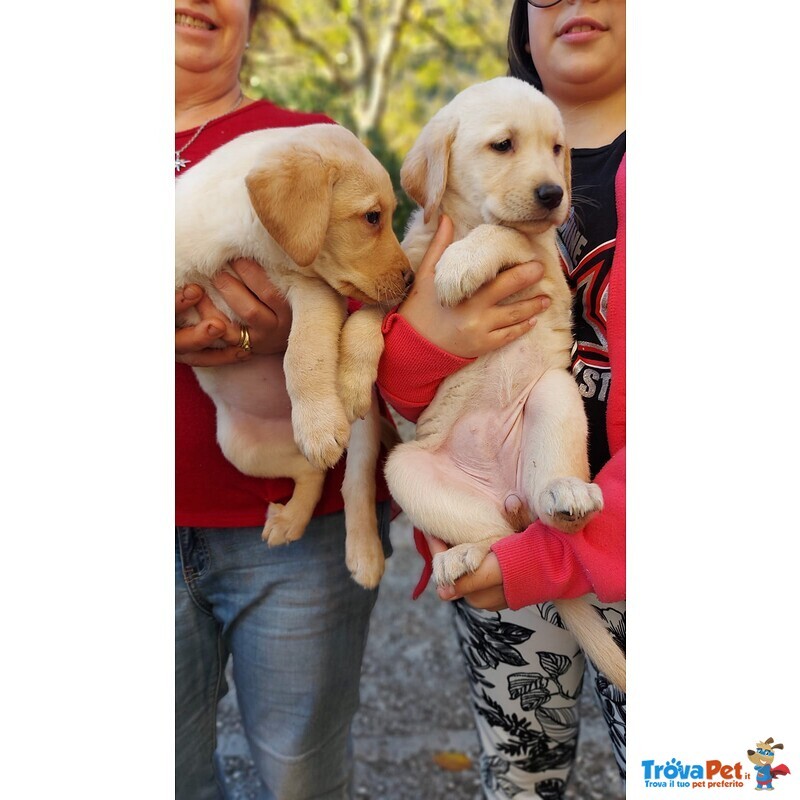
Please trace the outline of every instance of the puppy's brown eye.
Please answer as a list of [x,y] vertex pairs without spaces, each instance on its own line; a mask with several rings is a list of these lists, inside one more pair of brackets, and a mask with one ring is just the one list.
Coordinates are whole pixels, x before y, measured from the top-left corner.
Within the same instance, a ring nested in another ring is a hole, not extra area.
[[492,149],[498,152],[506,152],[512,148],[512,142],[510,139],[506,139],[499,142],[492,143],[491,145]]
[[554,155],[558,156],[559,155],[561,154],[563,150],[563,146],[560,144],[556,144],[553,149]]
[[365,214],[366,221],[371,225],[375,225],[379,224],[380,220],[380,212],[376,211],[370,211]]

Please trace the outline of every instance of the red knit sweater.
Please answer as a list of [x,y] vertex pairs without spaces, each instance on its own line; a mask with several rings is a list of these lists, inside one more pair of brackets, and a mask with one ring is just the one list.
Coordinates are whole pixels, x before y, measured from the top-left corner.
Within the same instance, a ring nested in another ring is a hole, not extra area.
[[[176,494],[176,525],[205,527],[235,527],[264,525],[269,502],[286,502],[293,493],[292,479],[260,479],[243,475],[225,459],[216,441],[216,410],[210,398],[202,391],[190,366],[176,363],[175,374],[176,408],[175,431]],[[289,111],[265,101],[257,101],[210,123],[181,156],[191,162],[180,174],[191,168],[218,147],[244,133],[264,128],[293,127],[317,123],[333,123],[327,116]],[[328,473],[322,497],[315,510],[315,516],[343,509],[341,490],[345,459]],[[389,496],[380,464],[377,474],[379,500],[386,500]],[[185,145],[197,130],[193,129],[176,134],[176,151]]]
[[[550,600],[575,597],[594,592],[603,602],[625,599],[625,257],[625,161],[624,156],[615,180],[618,224],[614,259],[610,277],[607,316],[608,353],[613,377],[608,401],[606,425],[611,457],[594,479],[604,494],[604,509],[578,534],[564,534],[537,521],[524,531],[501,539],[492,546],[500,565],[506,599],[512,610]],[[469,362],[439,349],[423,338],[399,314],[391,313],[384,322],[385,350],[379,367],[378,384],[385,398],[406,418],[415,421],[433,398],[441,380]],[[414,376],[409,375],[409,364],[414,364]]]

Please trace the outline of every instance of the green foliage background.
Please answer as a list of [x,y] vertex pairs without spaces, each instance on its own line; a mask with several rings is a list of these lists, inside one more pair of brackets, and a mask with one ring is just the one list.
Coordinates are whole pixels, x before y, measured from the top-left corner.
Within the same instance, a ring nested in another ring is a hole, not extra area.
[[389,171],[399,199],[394,221],[395,230],[400,237],[413,206],[400,187],[399,172],[404,157],[425,122],[460,90],[474,83],[507,73],[506,38],[512,0],[273,0],[262,3],[241,74],[250,96],[267,98],[276,103],[295,109],[325,113],[357,134]]

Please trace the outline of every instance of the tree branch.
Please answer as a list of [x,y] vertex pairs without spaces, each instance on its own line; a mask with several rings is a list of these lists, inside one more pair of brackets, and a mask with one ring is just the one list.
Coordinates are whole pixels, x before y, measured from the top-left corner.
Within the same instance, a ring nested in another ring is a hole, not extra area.
[[388,86],[393,60],[399,46],[400,37],[407,18],[408,10],[411,0],[395,0],[389,15],[388,21],[379,42],[370,84],[368,105],[364,112],[362,123],[368,131],[379,125],[386,107],[388,92]]
[[340,90],[349,91],[352,87],[352,82],[346,77],[328,51],[319,44],[317,40],[305,35],[296,19],[276,3],[266,3],[263,9],[278,19],[285,27],[294,41],[312,51],[322,60],[330,74],[333,82]]

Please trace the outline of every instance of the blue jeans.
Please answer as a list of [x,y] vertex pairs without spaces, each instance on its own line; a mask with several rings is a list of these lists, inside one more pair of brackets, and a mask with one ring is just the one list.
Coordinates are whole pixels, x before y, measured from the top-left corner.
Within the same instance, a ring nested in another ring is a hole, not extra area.
[[[337,800],[351,797],[352,753],[350,727],[359,702],[359,680],[370,615],[378,594],[356,585],[345,565],[343,513],[314,517],[302,539],[287,546],[270,549],[261,539],[261,528],[176,528],[176,800],[217,800],[221,794],[214,766],[217,703],[226,694],[225,667],[230,654],[243,726],[263,785],[262,800]],[[386,502],[377,509],[384,550],[389,550],[390,505]]]

